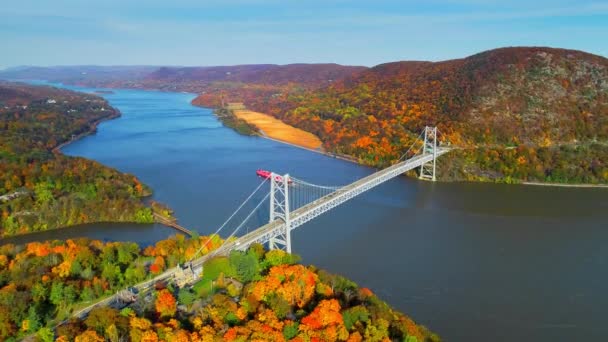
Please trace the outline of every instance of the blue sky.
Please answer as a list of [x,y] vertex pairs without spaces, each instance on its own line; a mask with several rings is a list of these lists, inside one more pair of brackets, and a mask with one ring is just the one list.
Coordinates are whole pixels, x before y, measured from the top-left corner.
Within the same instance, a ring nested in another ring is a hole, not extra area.
[[537,45],[578,49],[608,57],[608,1],[522,0],[436,0],[420,1],[398,0],[393,1],[271,0],[143,0],[139,1],[119,0],[5,0],[0,8],[0,68],[19,65],[224,65],[261,63],[332,62],[355,65],[370,65],[399,60],[441,60],[462,57],[497,47]]

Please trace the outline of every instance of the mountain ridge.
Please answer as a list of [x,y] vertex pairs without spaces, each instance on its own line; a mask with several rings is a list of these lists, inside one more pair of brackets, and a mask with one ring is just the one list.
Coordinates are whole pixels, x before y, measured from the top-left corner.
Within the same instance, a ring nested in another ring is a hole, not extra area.
[[[227,102],[243,102],[249,109],[270,114],[296,127],[306,130],[319,136],[327,150],[357,157],[361,163],[376,166],[387,165],[396,159],[425,125],[437,125],[444,134],[445,140],[468,151],[458,152],[455,161],[447,157],[447,162],[458,166],[440,168],[444,179],[510,181],[546,181],[608,183],[606,141],[608,137],[608,61],[605,57],[575,50],[543,47],[504,47],[474,54],[468,57],[444,61],[399,61],[380,64],[370,68],[341,66],[333,64],[252,65],[224,67],[159,68],[139,78],[126,75],[107,78],[84,77],[77,83],[92,86],[120,87],[194,92],[200,94],[192,104],[209,107],[218,107]],[[566,165],[557,166],[566,160],[573,166],[571,171]]]
[[[437,62],[405,61],[381,64],[314,90],[268,97],[248,96],[248,88],[233,90],[232,97],[241,96],[247,106],[254,110],[269,113],[296,127],[312,132],[321,138],[327,150],[355,156],[364,164],[382,167],[397,159],[425,125],[437,125],[444,134],[444,140],[465,149],[443,163],[457,165],[440,168],[444,179],[509,181],[608,182],[606,141],[608,137],[608,59],[580,51],[539,47],[497,48],[460,59]],[[218,99],[227,96],[221,92],[201,94],[193,103],[206,106],[216,106]]]

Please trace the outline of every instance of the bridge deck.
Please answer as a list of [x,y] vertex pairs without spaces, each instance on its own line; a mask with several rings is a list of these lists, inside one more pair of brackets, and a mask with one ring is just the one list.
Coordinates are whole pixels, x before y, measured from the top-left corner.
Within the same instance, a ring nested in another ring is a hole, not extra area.
[[[324,212],[356,196],[357,195],[401,174],[432,160],[434,155],[428,154],[414,157],[381,170],[362,178],[302,207],[295,210],[290,213],[292,230],[318,216]],[[225,244],[222,249],[226,248],[229,251],[233,249],[245,249],[251,244],[256,242],[265,243],[269,238],[279,235],[274,233],[284,228],[285,224],[282,220],[278,219],[274,221],[262,226],[251,232],[232,242]],[[437,153],[437,157],[449,151],[450,150],[443,148],[438,148]]]

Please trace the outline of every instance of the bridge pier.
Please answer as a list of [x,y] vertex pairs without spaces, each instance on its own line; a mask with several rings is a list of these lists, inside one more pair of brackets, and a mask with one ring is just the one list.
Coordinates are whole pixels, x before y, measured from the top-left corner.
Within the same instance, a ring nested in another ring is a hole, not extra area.
[[436,168],[437,146],[437,127],[432,127],[426,126],[424,133],[424,143],[422,153],[422,155],[431,154],[434,156],[431,162],[428,162],[421,165],[419,179],[424,179],[434,181],[436,181]]
[[289,199],[289,174],[281,176],[271,172],[270,201],[270,212],[269,223],[279,218],[285,222],[285,229],[269,240],[269,249],[282,249],[289,253],[292,251],[291,244],[291,225]]

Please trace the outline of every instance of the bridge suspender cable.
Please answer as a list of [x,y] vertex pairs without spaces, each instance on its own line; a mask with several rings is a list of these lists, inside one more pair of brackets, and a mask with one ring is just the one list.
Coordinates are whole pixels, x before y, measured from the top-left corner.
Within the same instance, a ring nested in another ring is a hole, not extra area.
[[[231,238],[236,235],[236,234],[244,225],[259,208],[268,198],[270,196],[270,192],[269,191],[264,197],[256,206],[247,216],[241,223],[224,241],[223,245]],[[221,246],[208,254],[213,255],[216,251],[220,250]]]
[[226,225],[243,207],[257,192],[268,180],[268,178],[262,181],[257,187],[241,204],[232,214],[214,233],[208,237],[207,241],[203,244],[189,260],[190,261],[192,261],[203,249],[210,242],[213,235],[218,235],[219,233]]

